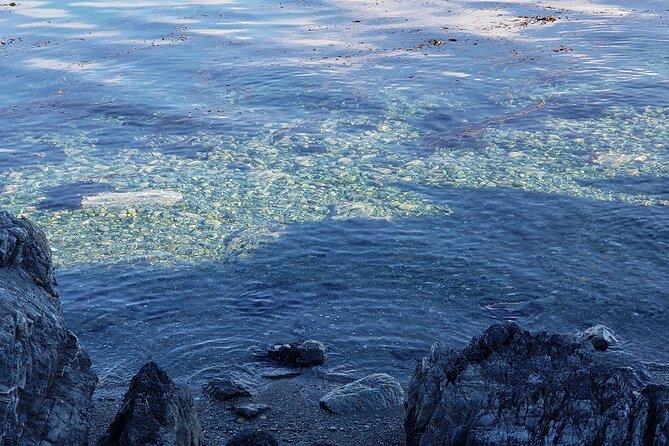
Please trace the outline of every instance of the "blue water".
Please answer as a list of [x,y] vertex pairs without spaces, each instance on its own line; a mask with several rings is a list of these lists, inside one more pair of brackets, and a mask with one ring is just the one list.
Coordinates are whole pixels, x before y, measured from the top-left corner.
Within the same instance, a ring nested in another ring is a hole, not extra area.
[[[372,2],[246,1],[125,2],[121,1],[24,2],[0,6],[0,206],[39,222],[53,245],[63,309],[71,327],[90,354],[104,385],[122,386],[144,361],[156,359],[177,379],[194,385],[221,368],[240,368],[251,374],[259,365],[252,354],[263,345],[300,338],[322,339],[331,351],[326,367],[358,375],[384,370],[406,381],[415,363],[436,339],[460,345],[493,321],[514,320],[530,328],[573,333],[595,323],[607,324],[623,339],[622,350],[643,361],[669,363],[669,351],[662,335],[669,327],[669,41],[663,1],[611,1],[590,11],[546,9],[536,4]],[[176,202],[130,202],[116,194],[155,191],[180,194]],[[521,24],[522,17],[555,15],[556,22]]]

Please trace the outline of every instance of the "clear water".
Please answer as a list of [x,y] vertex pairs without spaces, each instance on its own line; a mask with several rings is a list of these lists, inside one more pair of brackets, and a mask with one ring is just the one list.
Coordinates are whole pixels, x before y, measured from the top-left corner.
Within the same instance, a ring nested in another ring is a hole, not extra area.
[[[589,9],[571,1],[572,9],[546,9],[538,2],[406,2],[209,0],[205,1],[91,1],[30,1],[0,5],[0,206],[35,220],[48,232],[57,264],[62,305],[71,326],[92,357],[104,384],[124,384],[143,362],[154,358],[179,380],[195,384],[220,368],[258,369],[252,353],[266,344],[301,338],[321,339],[330,347],[329,367],[355,375],[384,370],[406,381],[416,361],[436,339],[460,344],[495,320],[515,320],[528,328],[572,333],[596,322],[611,326],[623,340],[623,350],[644,361],[669,363],[669,349],[661,336],[669,327],[669,32],[663,1],[614,1]],[[520,16],[557,16],[556,22],[524,22]]]

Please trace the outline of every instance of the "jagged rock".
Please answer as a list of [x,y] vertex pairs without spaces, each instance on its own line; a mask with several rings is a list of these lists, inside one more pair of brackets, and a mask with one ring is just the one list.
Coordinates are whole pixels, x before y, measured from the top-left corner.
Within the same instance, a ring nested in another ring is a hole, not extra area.
[[51,252],[45,234],[27,219],[23,218],[19,219],[4,211],[0,211],[0,268],[18,275],[42,289],[53,298],[57,298],[56,283],[51,257]]
[[197,446],[203,444],[203,436],[190,393],[187,389],[175,385],[166,373],[154,362],[149,362],[143,366],[131,381],[128,391],[124,397],[122,405],[107,432],[98,442],[98,446]]
[[266,355],[280,364],[288,366],[299,367],[309,367],[322,364],[326,361],[325,346],[321,343],[314,340],[305,340],[305,341],[274,345],[266,350]]
[[215,378],[211,380],[205,385],[203,387],[203,392],[210,397],[223,401],[227,401],[233,399],[243,397],[248,397],[252,396],[250,387],[242,381],[233,377],[225,377],[221,378]]
[[234,408],[234,412],[241,417],[248,420],[253,419],[270,410],[270,406],[262,404],[243,404],[245,405],[240,405]]
[[436,343],[429,354],[416,368],[407,395],[407,414],[405,420],[407,446],[450,445],[496,446],[501,445],[536,446],[549,444],[558,446],[603,445],[657,446],[669,444],[669,387],[646,384],[644,374],[620,365],[613,356],[597,353],[589,341],[575,336],[549,335],[544,332],[532,334],[512,323],[492,326],[461,350],[450,349]]
[[91,396],[98,379],[90,368],[91,364],[88,355],[80,348],[76,336],[68,330],[60,307],[49,247],[44,233],[26,219],[19,219],[6,212],[0,211],[0,443],[4,445],[21,446],[25,445],[74,446],[86,444]]
[[263,431],[249,429],[241,432],[226,443],[226,446],[278,446],[278,442],[272,435],[267,432]]
[[320,399],[320,404],[321,408],[339,414],[344,414],[362,411],[380,410],[401,405],[404,401],[404,391],[399,382],[394,378],[386,374],[378,373],[380,374],[373,374],[353,382],[337,388],[333,390]]

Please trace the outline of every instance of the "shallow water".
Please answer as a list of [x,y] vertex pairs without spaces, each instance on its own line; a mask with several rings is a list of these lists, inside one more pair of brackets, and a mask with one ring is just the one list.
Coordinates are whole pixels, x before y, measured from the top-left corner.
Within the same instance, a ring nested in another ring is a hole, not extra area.
[[[35,220],[48,232],[57,264],[62,307],[106,384],[122,384],[147,359],[157,359],[177,379],[195,383],[223,368],[259,369],[252,353],[266,344],[300,338],[322,339],[330,349],[329,367],[354,374],[385,370],[406,380],[416,361],[436,339],[460,344],[492,322],[512,319],[529,328],[573,333],[597,322],[610,325],[624,342],[621,349],[644,361],[669,362],[669,350],[659,334],[669,329],[669,52],[663,2],[611,2],[591,8],[533,3],[455,2],[354,2],[196,0],[187,2],[59,1],[0,5],[0,109],[5,118],[0,126],[0,206]],[[550,15],[558,20],[545,23],[521,18]]]

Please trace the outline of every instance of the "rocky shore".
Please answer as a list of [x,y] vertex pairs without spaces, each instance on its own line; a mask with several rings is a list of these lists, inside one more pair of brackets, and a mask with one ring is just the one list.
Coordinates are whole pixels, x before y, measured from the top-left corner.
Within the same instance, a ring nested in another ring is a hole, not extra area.
[[5,212],[0,212],[0,440],[3,445],[81,445],[86,443],[91,399],[97,381],[88,356],[80,347],[76,336],[67,329],[60,307],[49,247],[45,235],[28,220],[16,218]]
[[494,325],[460,349],[436,343],[428,356],[419,362],[409,383],[402,383],[388,374],[376,373],[351,382],[306,384],[299,378],[304,370],[316,370],[327,361],[327,346],[315,340],[302,340],[269,346],[259,356],[274,368],[261,387],[233,374],[214,377],[199,390],[175,384],[160,365],[150,361],[137,372],[123,398],[92,396],[98,382],[87,355],[79,346],[76,336],[68,331],[60,307],[49,247],[44,233],[28,221],[0,211],[0,402],[0,436],[3,445],[76,445],[96,444],[100,446],[133,445],[195,446],[204,445],[398,445],[419,446],[444,445],[618,445],[651,446],[669,445],[669,387],[653,378],[643,367],[609,351],[609,346],[618,342],[614,333],[600,325],[574,335],[531,333],[512,323]]

